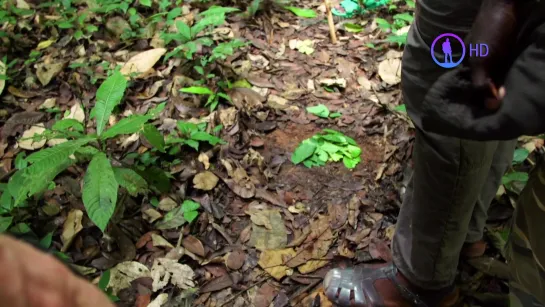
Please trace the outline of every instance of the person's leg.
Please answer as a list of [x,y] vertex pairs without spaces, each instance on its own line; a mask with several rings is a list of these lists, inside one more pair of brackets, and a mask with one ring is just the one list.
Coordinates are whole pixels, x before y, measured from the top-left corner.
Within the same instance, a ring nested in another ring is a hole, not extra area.
[[490,171],[494,154],[498,146],[498,142],[481,142],[462,140],[424,132],[418,129],[413,153],[414,171],[402,205],[392,246],[393,248],[394,262],[403,275],[415,285],[427,289],[439,289],[450,286],[454,280],[461,250],[467,236],[470,222],[475,205],[482,191]]
[[488,217],[487,212],[491,203],[494,198],[501,183],[502,177],[512,163],[513,155],[517,142],[516,140],[504,141],[499,142],[498,146],[493,158],[491,168],[480,195],[474,208],[469,225],[469,231],[465,243],[474,243],[480,241],[483,237],[483,231],[485,227],[487,218]]
[[545,231],[545,161],[541,161],[531,173],[529,181],[519,197],[516,207],[513,224],[507,248],[506,254],[510,271],[510,301],[514,307],[544,306],[545,302],[545,241],[543,237]]

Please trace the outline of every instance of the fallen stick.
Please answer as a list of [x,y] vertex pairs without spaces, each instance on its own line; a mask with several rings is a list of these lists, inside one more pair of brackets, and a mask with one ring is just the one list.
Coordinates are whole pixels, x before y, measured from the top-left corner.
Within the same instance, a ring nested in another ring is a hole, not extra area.
[[331,7],[329,0],[324,0],[324,2],[326,9],[327,14],[328,22],[330,33],[331,39],[333,44],[336,44],[337,42],[336,30],[335,28]]

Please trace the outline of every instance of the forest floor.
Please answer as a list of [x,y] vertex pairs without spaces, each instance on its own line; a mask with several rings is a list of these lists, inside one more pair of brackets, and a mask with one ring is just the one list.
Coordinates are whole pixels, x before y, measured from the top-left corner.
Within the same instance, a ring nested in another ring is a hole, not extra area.
[[[5,1],[0,11],[2,41],[0,73],[8,76],[0,82],[1,103],[0,108],[0,232],[7,231],[35,240],[62,258],[108,293],[119,306],[310,306],[332,306],[323,293],[321,282],[329,268],[391,260],[390,246],[404,187],[408,179],[414,132],[406,114],[399,85],[403,38],[413,17],[414,1],[397,1],[366,12],[354,19],[334,19],[339,42],[332,44],[324,3],[298,0],[296,9],[287,9],[271,1],[223,1],[223,7],[238,7],[241,11],[211,10],[212,1],[101,1],[16,1]],[[524,173],[512,170],[499,194],[505,202],[493,205],[487,236],[491,247],[486,256],[469,264],[462,262],[459,279],[466,305],[505,299],[505,268],[498,250],[505,244],[506,224],[513,210],[508,201],[524,181]],[[521,165],[544,140],[525,138],[513,161]],[[326,129],[333,129],[317,147],[304,142]],[[320,149],[325,141],[334,151]],[[349,145],[354,140],[359,151]],[[70,152],[66,144],[76,144]]]

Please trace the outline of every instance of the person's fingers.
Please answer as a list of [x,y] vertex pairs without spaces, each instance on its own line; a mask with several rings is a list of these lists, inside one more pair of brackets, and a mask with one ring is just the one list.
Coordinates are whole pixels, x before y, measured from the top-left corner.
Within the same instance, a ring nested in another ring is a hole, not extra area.
[[96,306],[113,307],[106,296],[98,289],[86,281],[76,276],[58,260],[52,256],[41,252],[27,244],[6,236],[0,236],[0,268],[10,268],[6,270],[0,269],[0,280],[9,280],[11,284],[0,285],[0,298],[9,303],[9,307],[87,307]]

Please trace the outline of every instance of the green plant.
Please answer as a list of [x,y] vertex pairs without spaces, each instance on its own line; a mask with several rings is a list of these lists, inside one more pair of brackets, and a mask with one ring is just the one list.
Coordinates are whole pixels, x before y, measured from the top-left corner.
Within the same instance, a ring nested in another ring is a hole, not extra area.
[[[182,121],[177,122],[178,133],[169,135],[166,140],[166,145],[169,147],[178,144],[187,145],[195,149],[195,150],[199,150],[199,146],[200,142],[206,142],[212,145],[222,144],[225,142],[221,139],[205,131],[207,126],[207,123],[198,124]],[[213,133],[218,133],[222,128],[222,126],[216,126]]]
[[311,107],[307,107],[306,110],[310,113],[323,118],[336,118],[341,116],[342,114],[338,112],[330,113],[330,112],[326,105],[320,104],[319,105]]
[[172,33],[165,32],[161,34],[161,38],[168,44],[175,40],[179,45],[165,55],[165,61],[174,56],[180,57],[181,56],[189,60],[193,60],[193,55],[197,52],[199,45],[208,47],[212,47],[211,55],[201,57],[200,62],[203,67],[209,63],[219,59],[224,59],[228,56],[233,54],[236,49],[245,46],[245,43],[237,39],[216,44],[212,38],[203,31],[210,27],[217,27],[224,24],[227,13],[239,11],[235,8],[212,6],[211,8],[199,14],[200,18],[192,27],[181,21],[174,22],[178,32]]
[[407,33],[398,33],[402,28],[407,26],[411,24],[414,20],[414,16],[410,13],[406,12],[406,13],[395,14],[393,17],[393,22],[389,23],[386,19],[380,18],[375,18],[375,21],[378,27],[383,31],[390,33],[386,38],[386,41],[390,43],[394,43],[400,46],[405,45],[407,37]]
[[231,98],[225,93],[221,91],[222,87],[220,85],[220,89],[217,93],[213,91],[207,87],[195,86],[180,89],[181,92],[190,93],[200,95],[208,96],[207,102],[205,103],[205,107],[209,107],[211,111],[215,110],[220,101],[220,98],[222,98],[230,102],[231,102]]
[[51,186],[55,177],[71,165],[89,163],[84,178],[82,193],[83,203],[91,220],[103,231],[104,231],[116,207],[119,186],[123,187],[131,194],[146,193],[148,185],[145,179],[134,170],[130,168],[112,166],[106,145],[106,141],[122,135],[140,132],[155,146],[160,150],[163,142],[158,138],[156,128],[146,123],[157,116],[164,107],[164,103],[142,115],[133,115],[121,120],[110,128],[106,129],[107,122],[114,109],[122,100],[127,84],[127,80],[120,72],[116,71],[101,84],[96,93],[96,102],[90,116],[96,120],[96,133],[86,133],[83,124],[73,119],[64,119],[57,122],[41,136],[34,136],[50,139],[65,139],[66,141],[55,146],[38,151],[19,161],[18,164],[21,168],[11,177],[1,198],[3,206],[9,209],[23,205],[28,198],[40,194]]
[[361,150],[353,139],[337,131],[329,129],[324,129],[322,134],[317,134],[310,138],[303,141],[296,149],[292,155],[291,159],[294,164],[298,164],[302,162],[307,167],[322,166],[329,161],[337,162],[342,160],[344,164],[347,168],[354,168],[361,160]]

